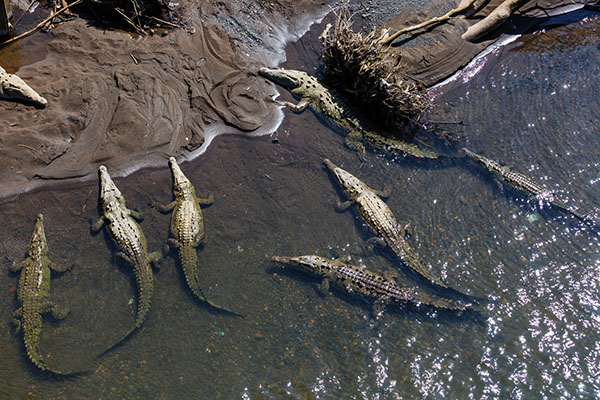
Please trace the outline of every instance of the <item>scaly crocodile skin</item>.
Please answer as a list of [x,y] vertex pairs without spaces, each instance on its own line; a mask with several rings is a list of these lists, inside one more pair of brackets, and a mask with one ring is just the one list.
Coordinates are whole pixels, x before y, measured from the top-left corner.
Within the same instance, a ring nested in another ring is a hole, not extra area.
[[394,280],[386,278],[374,272],[355,266],[343,263],[339,260],[332,260],[314,255],[290,257],[273,256],[272,260],[278,263],[288,264],[321,278],[326,282],[326,288],[330,281],[344,291],[375,301],[375,305],[384,306],[391,302],[411,302],[429,305],[439,308],[461,310],[467,308],[465,304],[440,297],[417,292],[414,288],[403,287],[397,284]]

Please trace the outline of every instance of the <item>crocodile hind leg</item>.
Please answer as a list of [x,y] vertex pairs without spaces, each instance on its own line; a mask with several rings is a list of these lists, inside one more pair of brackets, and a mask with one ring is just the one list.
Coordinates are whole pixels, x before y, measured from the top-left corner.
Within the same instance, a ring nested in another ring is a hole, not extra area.
[[344,141],[346,146],[351,149],[357,152],[361,163],[365,163],[365,148],[363,142],[363,136],[360,132],[356,131],[352,131],[347,134]]
[[375,246],[380,247],[385,247],[388,245],[387,244],[383,238],[379,237],[372,237],[366,240],[366,249],[368,253],[372,253],[374,249]]
[[91,224],[90,229],[91,233],[96,233],[101,229],[104,224],[104,220],[102,217],[100,218]]
[[23,315],[23,311],[22,307],[19,307],[18,309],[14,311],[12,320],[11,321],[13,324],[15,329],[15,333],[16,333],[20,332],[21,328],[21,320]]
[[163,256],[160,252],[152,252],[148,254],[148,260],[151,265],[157,270],[160,270],[159,263]]
[[317,290],[319,294],[323,297],[326,297],[329,293],[330,287],[330,283],[329,279],[326,278],[325,277],[317,287]]
[[162,249],[162,252],[165,257],[171,250],[172,249],[178,249],[179,247],[179,242],[174,238],[168,238]]
[[51,301],[46,301],[41,308],[41,314],[50,312],[53,318],[57,320],[60,320],[65,318],[69,312],[68,308],[61,306]]
[[176,204],[176,202],[175,200],[170,203],[166,204],[166,205],[155,202],[152,203],[152,206],[158,210],[162,213],[166,213],[171,212],[174,208]]
[[347,211],[353,204],[353,202],[351,201],[342,202],[336,201],[335,205],[336,211],[341,212]]

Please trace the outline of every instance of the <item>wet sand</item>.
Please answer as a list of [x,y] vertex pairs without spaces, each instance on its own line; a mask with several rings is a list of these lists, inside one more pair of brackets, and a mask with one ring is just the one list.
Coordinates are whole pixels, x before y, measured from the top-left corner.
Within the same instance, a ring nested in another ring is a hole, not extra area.
[[[0,200],[59,181],[69,184],[92,180],[99,165],[104,164],[117,176],[123,176],[141,168],[166,165],[165,158],[172,156],[190,160],[204,152],[214,137],[221,133],[257,136],[275,131],[284,115],[270,100],[277,93],[275,87],[255,74],[260,65],[277,65],[285,59],[283,44],[299,35],[331,9],[332,2],[280,0],[266,3],[255,1],[194,4],[182,1],[180,10],[187,22],[186,27],[163,36],[135,37],[125,33],[99,29],[82,20],[73,20],[56,26],[51,33],[38,33],[0,50],[0,64],[19,75],[50,102],[44,110],[29,105],[0,101],[0,120],[5,121],[0,146]],[[433,28],[415,41],[402,38],[404,61],[409,71],[429,85],[454,72],[496,38],[490,37],[478,44],[466,44],[457,39],[466,26],[479,18],[477,14],[467,19],[458,18]],[[399,8],[362,0],[352,3],[364,25],[388,21],[390,26],[398,27],[441,14],[449,5],[422,0],[406,2],[405,11],[391,19]],[[499,1],[492,1],[484,8],[485,13]],[[530,15],[540,16],[541,10],[535,8]],[[562,2],[547,1],[546,8]],[[528,26],[529,22],[519,22],[519,27]],[[528,16],[520,19],[535,21]]]

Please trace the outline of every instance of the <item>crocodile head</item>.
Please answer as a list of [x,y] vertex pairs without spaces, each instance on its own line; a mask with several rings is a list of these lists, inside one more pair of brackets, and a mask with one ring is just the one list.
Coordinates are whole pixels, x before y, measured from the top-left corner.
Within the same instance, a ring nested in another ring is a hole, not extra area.
[[192,193],[193,186],[186,176],[184,175],[174,157],[169,157],[169,165],[171,169],[173,177],[174,190],[176,197],[187,193]]
[[339,183],[342,187],[344,191],[350,199],[354,199],[366,190],[368,190],[364,183],[357,178],[355,176],[333,164],[329,159],[322,160],[329,170],[336,178]]
[[38,213],[36,220],[35,227],[30,241],[30,245],[29,252],[31,256],[40,255],[47,253],[47,244],[43,222],[43,215]]
[[8,74],[5,70],[0,67],[0,98],[13,99],[34,104],[39,107],[45,107],[47,104],[47,100],[41,96],[28,85],[19,77],[13,74]]
[[264,67],[259,69],[259,74],[267,79],[288,89],[294,89],[300,87],[304,82],[308,76],[305,72],[295,70],[277,69],[273,69]]
[[270,257],[272,261],[278,264],[286,265],[290,265],[298,269],[306,271],[318,276],[322,276],[326,274],[326,267],[328,264],[328,260],[322,257],[314,255],[307,256],[289,257],[276,256]]
[[101,165],[98,170],[99,177],[100,181],[100,200],[103,208],[107,208],[109,204],[118,203],[122,197],[121,193],[114,183],[107,170],[106,166]]

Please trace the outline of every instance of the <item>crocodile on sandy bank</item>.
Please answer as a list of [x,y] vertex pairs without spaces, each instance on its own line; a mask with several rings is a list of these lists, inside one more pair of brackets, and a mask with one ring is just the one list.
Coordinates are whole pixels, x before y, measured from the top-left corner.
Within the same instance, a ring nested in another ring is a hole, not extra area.
[[162,212],[172,212],[170,227],[170,237],[167,241],[167,252],[170,247],[178,249],[179,258],[187,284],[197,298],[215,308],[234,314],[239,315],[210,301],[203,293],[198,278],[198,272],[196,248],[205,240],[204,223],[200,205],[212,204],[213,200],[212,195],[207,198],[198,198],[193,185],[183,173],[177,163],[175,158],[169,157],[169,163],[173,178],[173,189],[175,200],[166,205],[154,205]]
[[300,112],[309,107],[316,112],[323,115],[336,126],[349,131],[345,139],[345,143],[348,147],[357,151],[362,158],[366,147],[375,150],[419,158],[434,159],[439,158],[439,154],[431,150],[422,149],[412,143],[380,135],[364,127],[336,92],[325,87],[314,77],[302,71],[283,69],[260,68],[259,74],[267,79],[288,89],[301,100],[296,104],[288,102],[277,102],[280,104],[296,112]]
[[343,203],[338,203],[337,208],[342,211],[354,204],[359,215],[375,233],[377,237],[369,239],[370,242],[384,246],[389,246],[399,259],[409,267],[430,281],[442,287],[449,288],[440,278],[430,272],[416,252],[405,240],[406,232],[398,223],[393,213],[380,196],[387,197],[387,193],[383,193],[372,189],[353,175],[335,165],[328,159],[324,159],[324,162],[350,200]]
[[513,171],[510,167],[504,166],[493,160],[475,153],[463,147],[462,151],[469,157],[477,162],[493,175],[496,179],[509,185],[513,188],[521,192],[535,197],[539,200],[546,202],[568,213],[585,222],[592,223],[591,219],[565,204],[556,198],[551,191],[547,189],[527,176],[521,173]]
[[468,307],[466,304],[437,296],[421,293],[414,288],[400,286],[392,277],[385,277],[360,267],[343,263],[340,259],[332,260],[314,255],[287,257],[273,256],[271,260],[280,264],[288,264],[322,278],[322,282],[319,288],[322,293],[328,293],[330,281],[339,288],[347,292],[373,301],[373,314],[376,316],[381,313],[388,304],[411,302],[428,305],[438,308],[457,310],[462,310]]
[[68,314],[68,310],[49,300],[50,288],[50,270],[58,272],[65,272],[69,267],[58,266],[47,257],[48,249],[43,222],[43,215],[39,214],[36,220],[35,227],[30,241],[27,259],[9,268],[14,272],[21,271],[17,293],[17,298],[21,305],[14,313],[13,320],[17,331],[22,330],[27,354],[29,358],[39,369],[60,375],[67,375],[78,374],[82,372],[66,372],[57,370],[48,366],[40,355],[39,343],[42,325],[42,314],[50,312],[55,319],[62,319]]
[[16,75],[7,73],[1,66],[0,68],[0,98],[7,99],[13,99],[33,104],[38,107],[45,107],[47,104],[47,100],[41,96],[19,77]]
[[134,218],[141,220],[142,216],[136,211],[127,208],[125,199],[111,178],[105,166],[100,166],[98,171],[100,182],[99,204],[103,214],[90,228],[93,233],[98,231],[105,225],[117,248],[116,255],[129,263],[133,266],[138,288],[138,301],[137,314],[134,326],[118,343],[128,337],[133,331],[141,326],[150,308],[150,304],[153,291],[153,277],[150,263],[160,260],[161,255],[157,251],[148,255],[146,239],[139,225],[135,222]]

